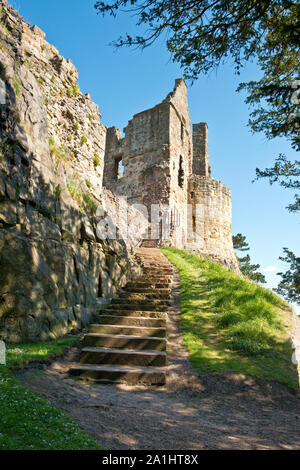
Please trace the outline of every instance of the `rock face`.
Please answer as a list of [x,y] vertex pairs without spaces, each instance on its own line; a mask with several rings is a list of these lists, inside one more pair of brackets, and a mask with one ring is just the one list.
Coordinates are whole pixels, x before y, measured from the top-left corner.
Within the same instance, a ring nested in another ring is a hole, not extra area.
[[106,136],[106,129],[101,123],[98,107],[92,102],[90,96],[82,94],[77,85],[78,73],[71,61],[61,57],[56,49],[45,41],[45,34],[36,25],[32,28],[5,2],[1,0],[0,78],[5,94],[0,107],[0,338],[8,342],[45,340],[58,337],[88,324],[99,298],[109,298],[130,278],[134,263],[130,255],[130,243],[119,240],[98,240],[96,229],[97,221],[96,206],[119,205],[118,198],[102,187],[102,177]]

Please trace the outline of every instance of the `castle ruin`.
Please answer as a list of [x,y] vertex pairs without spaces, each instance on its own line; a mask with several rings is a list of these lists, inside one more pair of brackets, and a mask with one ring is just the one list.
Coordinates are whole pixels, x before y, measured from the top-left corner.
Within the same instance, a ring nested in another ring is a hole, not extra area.
[[[187,87],[184,79],[177,79],[172,93],[158,105],[135,115],[124,130],[125,135],[122,139],[120,130],[115,127],[107,128],[103,181],[104,186],[119,196],[126,196],[129,204],[141,204],[147,207],[149,218],[149,231],[147,239],[155,238],[153,245],[168,245],[197,251],[229,266],[236,268],[236,258],[233,250],[231,222],[231,194],[229,189],[222,183],[211,178],[211,171],[208,150],[208,128],[206,123],[194,124],[192,134],[187,96]],[[153,207],[162,207],[159,216],[157,234],[153,228]],[[168,218],[168,231],[164,234],[162,218]],[[144,241],[144,246],[152,244]]]

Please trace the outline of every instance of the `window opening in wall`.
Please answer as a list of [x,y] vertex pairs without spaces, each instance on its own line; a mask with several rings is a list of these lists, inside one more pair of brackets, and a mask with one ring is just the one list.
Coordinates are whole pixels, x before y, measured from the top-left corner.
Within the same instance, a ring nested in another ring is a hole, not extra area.
[[124,167],[122,161],[122,157],[120,157],[115,159],[115,178],[118,179],[123,177],[124,175]]
[[195,234],[196,230],[196,217],[194,216],[192,217],[193,225],[193,231]]
[[172,236],[173,235],[175,227],[174,222],[174,218],[173,209],[171,209],[169,219],[170,226],[169,224],[170,236]]
[[184,139],[184,126],[182,122],[181,124],[181,140],[183,143]]
[[178,184],[182,189],[184,182],[184,177],[183,164],[183,160],[182,156],[180,156],[179,163],[178,180]]
[[102,279],[100,274],[99,278],[98,287],[98,295],[97,295],[99,298],[103,296],[102,283]]
[[163,221],[161,217],[159,224],[159,240],[162,240],[163,236]]
[[190,194],[190,198],[193,199],[194,199],[194,192],[191,192]]

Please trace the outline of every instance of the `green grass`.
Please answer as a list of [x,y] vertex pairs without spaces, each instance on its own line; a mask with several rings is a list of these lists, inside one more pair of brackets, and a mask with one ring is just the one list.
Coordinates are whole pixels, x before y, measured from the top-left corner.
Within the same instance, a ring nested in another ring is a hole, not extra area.
[[55,357],[62,355],[66,347],[70,346],[75,343],[80,339],[75,336],[69,336],[52,341],[32,344],[10,345],[7,346],[7,365],[9,368],[13,368],[21,366],[28,363],[37,361],[39,362],[43,362]]
[[18,98],[21,94],[21,83],[19,78],[16,72],[15,71],[13,81],[13,85],[15,92],[15,93]]
[[71,156],[70,150],[67,147],[59,146],[52,137],[50,138],[49,139],[49,148],[51,156],[54,156],[56,160],[56,170],[57,168],[59,163],[62,161],[66,163],[70,162]]
[[42,87],[43,87],[45,83],[42,77],[38,77],[37,79],[37,83]]
[[70,180],[69,180],[67,184],[67,188],[73,199],[76,200],[79,205],[81,205],[81,194],[78,181],[74,179]]
[[60,200],[62,191],[61,186],[58,184],[55,188],[55,195],[58,200]]
[[292,330],[291,319],[291,311],[287,304],[270,291],[229,271],[218,265],[186,252],[173,248],[164,248],[161,250],[178,269],[181,281],[181,296],[180,303],[181,307],[184,344],[189,352],[191,360],[195,367],[204,372],[214,372],[231,371],[240,374],[269,379],[282,383],[295,390],[299,388],[299,380],[296,368],[291,362],[292,350],[288,337],[288,331]]
[[85,203],[88,210],[93,213],[97,211],[97,208],[98,206],[96,202],[93,198],[89,193],[82,193],[82,197]]
[[79,95],[79,86],[77,85],[73,85],[73,95],[74,97],[78,97]]
[[73,336],[49,342],[34,344],[10,346],[7,352],[7,366],[0,366],[0,450],[101,450],[100,446],[85,432],[81,430],[73,419],[41,397],[32,392],[18,382],[11,369],[31,361],[45,361],[54,356],[60,355],[66,347],[79,340]]
[[98,154],[94,154],[93,161],[95,167],[99,166],[101,161],[99,156]]
[[80,142],[80,146],[82,146],[86,144],[87,142],[87,138],[84,134],[81,138]]

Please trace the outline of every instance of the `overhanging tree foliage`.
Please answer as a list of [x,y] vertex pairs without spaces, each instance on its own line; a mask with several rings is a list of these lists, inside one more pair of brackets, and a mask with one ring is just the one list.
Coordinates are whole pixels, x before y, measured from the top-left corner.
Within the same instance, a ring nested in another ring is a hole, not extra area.
[[[257,270],[260,268],[260,264],[251,264],[250,259],[250,255],[248,254],[243,257],[238,257],[239,262],[241,271],[244,275],[255,282],[266,283],[265,276]],[[246,241],[246,237],[240,233],[236,234],[238,235],[233,236],[233,245],[235,250],[244,252],[250,250],[249,245]]]
[[232,237],[233,241],[233,246],[235,250],[242,251],[249,251],[249,245],[246,241],[246,237],[240,233],[237,234]]
[[[281,153],[278,158],[277,158],[273,167],[262,170],[256,169],[257,179],[268,177],[271,185],[275,183],[275,182],[279,183],[282,187],[295,189],[300,191],[300,180],[298,179],[300,176],[300,161],[291,162]],[[292,212],[300,211],[300,194],[295,194],[295,199],[293,204],[288,204],[287,209]]]
[[285,256],[281,257],[280,256],[280,260],[287,262],[290,266],[289,270],[285,273],[278,273],[282,278],[282,280],[275,291],[284,297],[288,300],[300,304],[300,257],[296,257],[293,252],[284,247]]

